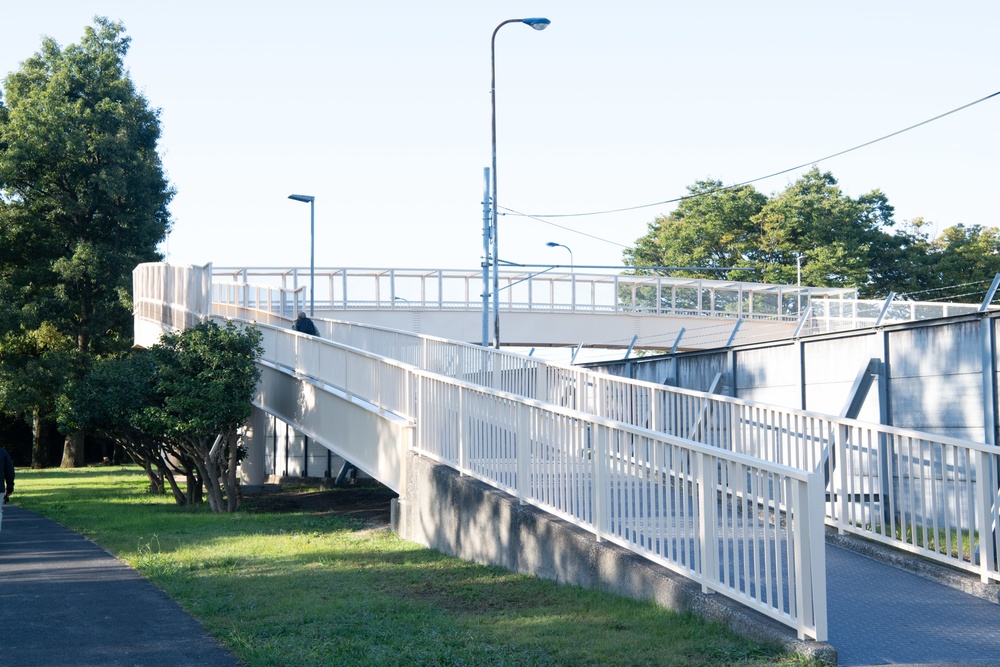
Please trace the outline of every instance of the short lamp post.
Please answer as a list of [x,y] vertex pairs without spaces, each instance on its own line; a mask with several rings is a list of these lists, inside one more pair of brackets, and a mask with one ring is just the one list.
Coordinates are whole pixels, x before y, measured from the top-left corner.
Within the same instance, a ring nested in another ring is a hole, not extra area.
[[550,241],[546,243],[547,246],[552,248],[559,247],[565,248],[569,252],[570,258],[571,274],[574,273],[574,262],[573,253],[571,249],[566,245]]
[[498,25],[493,32],[491,42],[491,96],[492,118],[492,205],[491,218],[493,237],[493,297],[494,319],[494,344],[495,348],[500,348],[499,297],[498,258],[497,205],[498,198],[497,187],[497,155],[495,73],[495,41],[497,33],[503,26],[512,23],[523,23],[537,30],[543,30],[550,24],[550,20],[546,18],[522,18],[505,20]]
[[307,195],[291,194],[288,198],[295,201],[306,202],[310,203],[310,239],[311,237],[310,249],[310,317],[314,317],[315,295],[315,239],[314,210],[315,196]]
[[572,250],[566,245],[551,241],[546,243],[547,246],[552,248],[561,247],[567,250],[570,256],[571,278],[570,282],[571,298],[571,308],[575,313],[575,299],[576,295],[575,280],[575,265]]

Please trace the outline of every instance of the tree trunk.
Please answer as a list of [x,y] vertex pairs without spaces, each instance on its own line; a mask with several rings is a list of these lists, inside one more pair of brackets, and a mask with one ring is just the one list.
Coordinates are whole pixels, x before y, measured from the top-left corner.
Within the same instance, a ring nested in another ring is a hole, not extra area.
[[240,488],[237,470],[240,458],[239,455],[239,438],[236,433],[232,433],[228,439],[228,457],[227,468],[225,472],[225,492],[228,512],[235,512],[238,508],[242,499],[240,492]]
[[220,487],[219,472],[216,466],[212,465],[207,447],[202,446],[204,455],[196,459],[196,465],[204,483],[204,488],[212,513],[219,513],[225,510],[224,501],[222,491]]
[[[60,468],[74,468],[83,467],[85,463],[84,451],[85,431],[77,431],[66,436],[64,442],[64,446]],[[80,331],[77,336],[77,349],[85,359],[89,352],[89,336]],[[85,328],[89,316],[89,306],[88,299],[84,295],[81,306],[80,321]]]
[[34,469],[40,469],[46,467],[47,463],[47,454],[45,442],[45,424],[41,413],[41,409],[36,407],[32,412],[32,450],[31,467]]
[[77,431],[66,436],[64,443],[63,455],[60,468],[72,468],[83,467],[84,463],[84,451],[85,433],[82,431]]

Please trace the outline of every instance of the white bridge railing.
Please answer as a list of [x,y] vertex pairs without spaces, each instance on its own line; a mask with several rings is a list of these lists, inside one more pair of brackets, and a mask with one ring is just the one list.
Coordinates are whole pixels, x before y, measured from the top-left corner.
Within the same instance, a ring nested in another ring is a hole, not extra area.
[[[800,287],[741,282],[576,271],[534,270],[504,268],[499,273],[500,309],[520,311],[666,315],[690,317],[722,317],[797,322],[813,299],[853,299],[857,292],[852,289]],[[435,269],[317,268],[315,272],[317,310],[385,309],[460,310],[478,310],[482,308],[482,272]],[[250,267],[214,267],[213,283],[265,285],[293,291],[310,281],[310,270]]]
[[997,449],[981,443],[899,428],[623,378],[545,362],[531,357],[398,331],[334,321],[317,322],[323,335],[348,345],[390,356],[430,371],[694,441],[801,470],[823,472],[827,480],[825,510],[827,523],[842,532],[856,534],[978,574],[983,581],[1000,581],[1000,569],[997,564],[998,538],[992,527],[997,509]]
[[[823,475],[755,458],[678,437],[461,379],[331,339],[310,337],[288,331],[289,317],[272,311],[216,302],[215,314],[257,323],[264,332],[265,363],[322,382],[414,422],[416,451],[485,481],[589,531],[695,580],[707,591],[717,591],[796,629],[800,637],[826,639],[825,553],[821,547]],[[149,306],[163,292],[155,286],[167,273],[158,265],[140,265],[134,273],[138,321],[155,313]],[[397,333],[414,350],[438,349],[437,365],[447,365],[445,341],[421,343]],[[512,372],[516,356],[459,346],[480,362],[504,359]],[[161,324],[191,323],[210,314],[189,311],[186,317]],[[392,333],[371,329],[369,343],[382,346],[381,336]],[[488,378],[503,385],[506,371],[490,369]],[[204,269],[188,268],[190,281],[200,282]],[[281,303],[281,299],[254,298],[254,305]],[[324,333],[339,323],[317,321]],[[484,377],[482,368],[467,375]]]
[[[419,450],[521,497],[737,599],[798,629],[800,635],[825,638],[825,575],[822,571],[822,536],[808,517],[819,511],[829,525],[979,574],[984,581],[999,580],[995,523],[997,503],[997,454],[984,444],[598,374],[501,351],[383,328],[323,320],[315,322],[326,341],[307,344],[341,346],[410,368],[415,379],[406,405],[386,408],[416,418]],[[282,288],[215,286],[212,309],[219,315],[287,327],[291,315]],[[140,276],[159,278],[153,264],[138,267],[136,304],[144,303]],[[798,521],[806,540],[787,528]]]
[[[822,288],[657,276],[542,269],[535,271],[506,268],[499,272],[500,296],[499,305],[502,311],[644,315],[695,318],[711,317],[799,324],[799,335],[863,328],[894,322],[914,321],[977,312],[975,304],[936,302],[860,300],[855,289]],[[316,268],[315,307],[320,310],[482,310],[482,272],[438,269]],[[305,310],[305,283],[309,281],[309,269],[253,267],[214,267],[212,272],[214,288],[229,291],[221,301],[275,312],[292,301]],[[260,289],[275,288],[279,291],[267,297]],[[273,300],[264,307],[266,297]]]

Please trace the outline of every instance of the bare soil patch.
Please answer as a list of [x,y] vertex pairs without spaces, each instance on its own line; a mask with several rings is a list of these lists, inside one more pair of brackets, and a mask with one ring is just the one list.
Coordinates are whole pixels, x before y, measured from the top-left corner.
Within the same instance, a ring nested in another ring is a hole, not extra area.
[[356,518],[372,525],[388,525],[390,521],[390,504],[392,499],[397,497],[396,493],[387,487],[377,484],[347,485],[325,490],[284,489],[280,491],[268,491],[245,496],[241,505],[241,510],[254,513],[302,512],[325,516],[340,515]]

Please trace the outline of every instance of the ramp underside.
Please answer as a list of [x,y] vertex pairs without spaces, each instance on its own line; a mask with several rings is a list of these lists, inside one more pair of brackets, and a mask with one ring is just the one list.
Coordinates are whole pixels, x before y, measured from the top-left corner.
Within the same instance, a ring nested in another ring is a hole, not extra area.
[[293,371],[262,364],[262,375],[254,403],[264,411],[290,424],[297,430],[350,462],[366,473],[397,492],[401,490],[404,473],[404,457],[411,429],[407,421],[397,416],[380,412],[369,404],[332,387],[317,382],[311,378],[295,375]]

